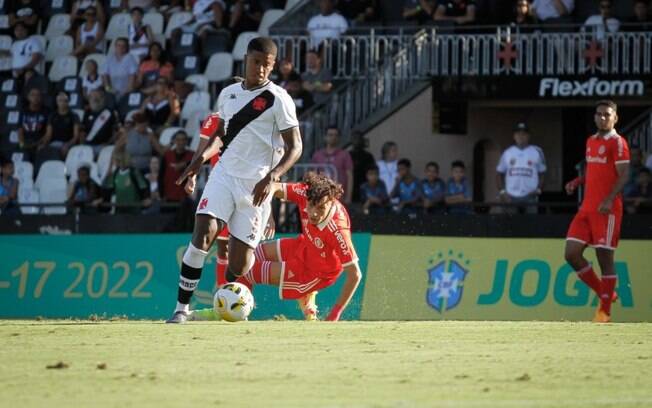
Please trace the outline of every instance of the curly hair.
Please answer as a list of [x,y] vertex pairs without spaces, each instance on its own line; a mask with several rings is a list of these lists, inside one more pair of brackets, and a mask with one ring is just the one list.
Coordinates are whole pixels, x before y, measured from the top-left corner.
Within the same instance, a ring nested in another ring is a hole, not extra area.
[[341,185],[330,178],[324,175],[313,172],[309,172],[304,175],[303,181],[308,187],[306,192],[308,201],[312,204],[316,204],[322,201],[326,196],[331,200],[338,200],[343,194],[343,189]]

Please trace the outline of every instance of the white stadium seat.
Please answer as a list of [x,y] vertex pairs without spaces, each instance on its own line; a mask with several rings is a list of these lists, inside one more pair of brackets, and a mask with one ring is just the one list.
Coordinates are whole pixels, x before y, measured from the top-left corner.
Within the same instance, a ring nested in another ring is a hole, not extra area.
[[112,16],[107,28],[105,35],[105,38],[109,40],[113,40],[120,37],[128,37],[128,27],[131,22],[131,17],[129,13],[117,13]]
[[204,73],[207,79],[211,82],[219,82],[224,81],[232,77],[233,73],[233,57],[231,53],[220,52],[212,55],[210,58]]
[[60,56],[55,58],[49,72],[48,76],[49,80],[53,82],[59,82],[62,78],[70,76],[75,76],[77,73],[77,58],[74,56]]
[[89,165],[94,162],[94,156],[92,147],[87,145],[76,145],[71,148],[66,156],[65,163],[66,175],[72,178],[74,175],[75,179],[77,175],[77,170],[81,165],[85,164]]
[[208,80],[206,76],[202,74],[193,74],[185,78],[185,83],[189,83],[194,85],[194,90],[197,91],[208,91],[208,84],[209,84]]
[[57,160],[48,160],[43,163],[40,168],[37,176],[35,182],[35,187],[40,191],[43,186],[52,182],[57,182],[60,180],[66,185],[65,170],[65,165],[63,161]]
[[199,109],[201,110],[196,110],[189,113],[185,128],[187,135],[194,141],[194,137],[199,135],[199,132],[201,124],[204,119],[210,112],[208,109]]
[[7,35],[0,35],[0,51],[10,51],[13,41],[11,36]]
[[285,11],[280,9],[268,9],[264,14],[258,28],[258,33],[262,36],[269,36],[269,28],[281,18],[285,13]]
[[184,130],[183,128],[179,127],[170,127],[163,130],[160,136],[159,141],[160,144],[165,147],[170,146],[170,145],[175,134],[179,131]]
[[103,65],[104,65],[107,58],[105,54],[93,53],[95,54],[90,54],[85,57],[83,62],[79,68],[79,76],[81,76],[82,77],[86,75],[86,70],[85,66],[86,61],[90,60],[91,59],[95,61],[97,63],[98,67],[98,72],[101,72]]
[[[24,188],[20,185],[18,193],[18,204],[36,204],[40,203],[39,194],[38,190],[31,188]],[[20,209],[23,214],[39,214],[39,207],[33,207],[21,206]]]
[[149,25],[154,35],[162,34],[164,25],[164,17],[162,14],[155,11],[151,11],[144,14],[143,21],[144,24]]
[[285,11],[291,10],[293,8],[302,2],[302,0],[287,0],[286,3],[285,7]]
[[237,39],[234,45],[233,49],[232,54],[234,61],[242,61],[246,52],[247,47],[249,43],[252,39],[261,36],[257,32],[245,31],[240,34]]
[[112,155],[113,153],[114,147],[113,145],[109,145],[102,148],[99,153],[97,162],[98,166],[98,175],[102,181],[103,181],[110,168]]
[[71,28],[70,14],[54,14],[50,19],[47,28],[45,32],[45,38],[51,38],[63,35]]
[[174,29],[178,28],[190,21],[193,17],[192,13],[188,12],[176,12],[171,16],[169,21],[165,30],[165,37],[169,39],[171,36]]
[[193,112],[200,111],[208,111],[210,108],[210,93],[203,91],[192,91],[187,97],[183,106],[180,116],[182,120],[187,120]]
[[49,62],[54,60],[57,56],[66,56],[71,54],[73,50],[74,46],[74,42],[72,37],[67,35],[62,35],[51,38],[48,42],[45,54],[45,61]]
[[32,163],[24,161],[14,161],[14,175],[19,181],[19,188],[32,188],[34,184],[33,175],[33,167]]
[[[51,180],[51,182],[43,186],[39,190],[40,202],[46,204],[57,204],[59,203],[64,204],[67,199],[67,186],[64,179],[63,184],[59,181]],[[66,214],[66,206],[51,206],[49,207],[43,207],[43,214]]]

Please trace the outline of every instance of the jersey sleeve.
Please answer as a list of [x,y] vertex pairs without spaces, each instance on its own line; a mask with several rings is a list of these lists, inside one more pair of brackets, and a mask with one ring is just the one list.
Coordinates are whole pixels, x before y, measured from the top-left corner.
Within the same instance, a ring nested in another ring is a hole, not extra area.
[[537,172],[539,173],[543,173],[547,171],[547,166],[545,157],[544,153],[542,149],[538,147],[535,147],[536,150],[539,156],[539,160],[537,164]]
[[287,92],[280,92],[273,106],[273,112],[276,124],[280,132],[299,126],[299,123],[296,114],[296,107],[292,99]]
[[290,201],[295,203],[301,207],[305,207],[307,199],[307,195],[306,193],[307,189],[307,185],[300,183],[283,183],[283,188],[286,200]]
[[508,169],[506,155],[507,157],[507,150],[502,153],[499,162],[496,168],[496,171],[500,173],[506,173]]
[[612,149],[611,153],[614,164],[625,163],[629,163],[630,159],[630,153],[628,144],[624,137],[618,136],[616,140],[612,145]]

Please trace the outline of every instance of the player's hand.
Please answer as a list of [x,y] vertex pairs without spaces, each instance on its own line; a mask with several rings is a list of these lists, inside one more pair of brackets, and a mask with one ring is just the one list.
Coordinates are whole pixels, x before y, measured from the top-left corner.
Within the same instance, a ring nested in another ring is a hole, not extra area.
[[198,173],[203,163],[202,164],[201,155],[199,158],[191,162],[189,166],[185,169],[181,176],[177,179],[176,184],[180,186],[187,178],[194,176]]
[[196,175],[191,175],[193,176],[188,177],[184,187],[184,191],[189,195],[192,195],[195,189],[196,185]]
[[262,204],[267,198],[270,194],[272,189],[272,182],[279,181],[278,178],[272,176],[272,173],[270,172],[261,180],[255,185],[253,192],[253,205],[258,206]]
[[270,240],[274,238],[275,232],[275,224],[274,217],[270,216],[264,230],[264,239],[266,240]]
[[601,202],[598,208],[598,212],[603,213],[601,214],[606,214],[610,213],[613,205],[613,199],[609,198],[607,198]]
[[567,182],[565,186],[565,190],[568,195],[572,195],[576,189],[578,187],[572,182]]

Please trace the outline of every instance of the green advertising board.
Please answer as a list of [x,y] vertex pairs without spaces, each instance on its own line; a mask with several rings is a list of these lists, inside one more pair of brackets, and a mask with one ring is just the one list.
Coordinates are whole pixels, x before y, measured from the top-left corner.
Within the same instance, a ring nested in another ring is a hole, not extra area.
[[[175,306],[180,263],[190,236],[186,234],[106,235],[57,236],[33,235],[3,236],[0,242],[0,318],[25,318],[41,316],[47,318],[87,318],[91,315],[157,319],[168,318]],[[253,289],[257,307],[252,314],[251,319],[268,319],[278,315],[300,319],[301,315],[294,301],[280,301],[277,288],[260,286]],[[364,280],[343,316],[344,319],[359,319],[371,235],[367,234],[354,234],[353,241],[358,253]],[[211,307],[215,273],[216,256],[214,247],[209,254],[199,287],[193,299],[192,308]],[[316,300],[323,316],[330,310],[340,292],[343,277],[335,285],[320,292]]]
[[[565,320],[587,321],[592,318],[597,299],[564,261],[564,239],[437,238],[433,237],[372,236],[372,254],[369,264],[361,315],[362,320]],[[615,257],[618,278],[617,291],[620,298],[613,308],[613,320],[619,322],[652,320],[652,241],[621,241]],[[588,249],[586,255],[598,268],[593,249]]]

